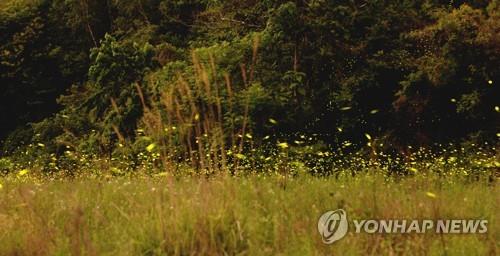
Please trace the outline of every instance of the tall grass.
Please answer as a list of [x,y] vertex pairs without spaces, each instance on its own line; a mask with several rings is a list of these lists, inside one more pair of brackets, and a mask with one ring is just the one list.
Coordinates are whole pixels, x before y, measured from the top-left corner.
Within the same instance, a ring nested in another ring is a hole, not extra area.
[[[141,88],[137,87],[144,109],[144,116],[142,120],[146,135],[152,137],[158,144],[163,165],[171,171],[176,162],[183,161],[190,163],[191,167],[212,173],[216,171],[227,171],[230,165],[233,170],[238,168],[242,153],[250,130],[249,109],[250,100],[248,92],[242,99],[234,96],[244,94],[254,80],[254,68],[256,63],[259,40],[255,38],[253,45],[250,67],[241,64],[241,85],[234,86],[230,75],[225,72],[219,73],[214,55],[210,53],[206,59],[201,60],[195,52],[192,53],[192,74],[178,74],[174,82],[163,85],[163,90],[158,104],[153,103],[154,108],[147,107]],[[236,105],[242,105],[242,113],[237,114]]]
[[[34,178],[22,179],[2,179],[0,194],[0,255],[236,255],[428,255],[498,255],[498,242],[500,238],[498,187],[487,181],[465,182],[457,179],[432,176],[418,176],[396,180],[379,175],[367,173],[356,177],[316,178],[309,176],[290,177],[285,190],[280,185],[282,176],[272,175],[241,177],[214,176],[210,179],[193,177],[187,178],[145,177],[105,179],[83,179],[39,182]],[[322,212],[344,208],[352,219],[488,219],[490,231],[486,234],[439,235],[433,234],[355,234],[352,230],[341,240],[331,245],[324,245],[317,230],[317,221]],[[428,191],[436,196],[430,197]]]

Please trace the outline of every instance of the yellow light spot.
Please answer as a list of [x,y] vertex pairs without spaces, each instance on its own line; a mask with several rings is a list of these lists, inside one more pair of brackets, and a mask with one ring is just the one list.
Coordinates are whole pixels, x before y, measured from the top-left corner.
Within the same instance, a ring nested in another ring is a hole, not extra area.
[[375,114],[379,112],[379,110],[378,109],[374,109],[370,111],[370,114]]
[[163,177],[168,176],[168,172],[162,172],[155,175],[155,176],[159,177]]
[[18,174],[19,177],[26,176],[24,175],[28,174],[29,170],[25,169],[24,169],[18,172]]
[[437,197],[436,194],[435,194],[431,192],[426,192],[426,195],[431,198],[436,198]]
[[343,143],[344,147],[352,146],[351,145],[353,144],[350,142],[345,142]]
[[488,80],[488,84],[491,85],[493,84],[493,81],[492,80]]
[[0,189],[4,188],[3,187],[2,183],[1,185],[0,183]]
[[277,146],[283,149],[288,148],[289,147],[287,143],[285,142],[281,143],[278,143]]
[[419,171],[416,169],[417,168],[411,167],[408,169],[414,173],[417,173]]
[[148,152],[152,152],[156,147],[156,144],[154,143],[152,143],[146,147],[146,149]]
[[340,133],[341,132],[344,130],[340,127],[337,127],[337,129]]
[[236,156],[235,157],[239,159],[245,159],[246,158],[245,155],[241,154],[242,153],[238,153],[234,155]]
[[373,139],[372,138],[370,134],[365,133],[365,137],[369,140]]
[[264,137],[263,140],[267,140],[271,137],[268,135]]
[[454,103],[456,103],[458,101],[454,98],[453,97],[450,101]]
[[494,108],[496,112],[500,112],[500,107],[499,106],[495,106],[495,108]]
[[251,134],[247,133],[245,136],[249,139],[252,139],[253,138]]
[[45,147],[45,145],[41,143],[36,144],[40,147]]
[[278,123],[275,119],[271,118],[269,120],[270,123],[276,125]]
[[198,121],[200,117],[201,116],[197,113],[196,115],[195,113],[194,120],[197,121]]
[[343,107],[339,110],[346,111],[351,109],[351,107]]

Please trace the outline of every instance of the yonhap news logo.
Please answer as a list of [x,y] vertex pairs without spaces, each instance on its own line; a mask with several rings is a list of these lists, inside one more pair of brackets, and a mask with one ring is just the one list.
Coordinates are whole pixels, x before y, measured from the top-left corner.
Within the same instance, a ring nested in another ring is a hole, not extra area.
[[[488,232],[488,220],[480,219],[446,219],[432,220],[428,219],[422,220],[396,219],[367,219],[359,220],[353,219],[354,233],[365,233],[372,234],[376,233],[385,234],[400,234],[404,233],[419,234],[431,233],[446,234],[483,234]],[[347,233],[349,229],[349,222],[346,211],[342,209],[333,211],[329,211],[320,216],[318,223],[318,230],[321,236],[322,240],[325,244],[331,244],[343,238]]]
[[339,240],[345,236],[348,230],[348,226],[347,215],[343,209],[339,209],[335,211],[329,211],[323,214],[320,218],[318,222],[318,230],[322,237],[323,242],[326,244],[331,244],[336,241]]

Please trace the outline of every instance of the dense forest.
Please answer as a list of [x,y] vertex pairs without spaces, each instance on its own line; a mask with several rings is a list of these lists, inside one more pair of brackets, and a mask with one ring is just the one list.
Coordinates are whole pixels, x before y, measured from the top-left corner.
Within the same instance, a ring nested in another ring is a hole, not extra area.
[[311,147],[344,148],[353,151],[408,153],[410,147],[436,147],[451,143],[498,143],[500,123],[500,0],[478,0],[464,1],[422,0],[389,1],[327,0],[266,1],[212,0],[1,0],[0,5],[0,139],[4,156],[31,152],[30,156],[47,156],[45,160],[74,153],[89,154],[96,156],[120,156],[136,162],[143,151],[156,153],[173,161],[189,159],[198,167],[223,165],[231,159],[244,161],[247,155],[272,145],[278,149],[307,144]]

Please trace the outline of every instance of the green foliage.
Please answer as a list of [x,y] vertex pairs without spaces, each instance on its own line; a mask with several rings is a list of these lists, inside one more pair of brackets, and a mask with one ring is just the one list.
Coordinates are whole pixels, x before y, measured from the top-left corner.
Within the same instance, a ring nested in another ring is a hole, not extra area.
[[[343,148],[350,144],[350,151],[379,151],[408,153],[407,145],[431,146],[435,143],[468,140],[497,142],[499,82],[500,52],[498,34],[500,9],[498,1],[374,1],[363,3],[348,1],[214,1],[210,0],[168,1],[153,0],[117,1],[41,0],[43,1],[3,2],[0,9],[0,33],[3,39],[0,48],[1,112],[6,114],[0,132],[5,153],[10,154],[31,144],[44,143],[46,154],[64,155],[66,151],[124,160],[141,165],[141,161],[164,165],[181,162],[217,169],[227,164],[236,167],[251,163],[249,159],[268,143],[277,150],[277,143],[291,142],[299,134],[331,147]],[[138,155],[153,143],[160,157],[149,154]],[[370,149],[366,149],[365,134],[371,134]]]
[[[406,105],[406,115],[412,115],[413,119],[408,123],[434,139],[461,137],[479,129],[474,123],[481,122],[483,126],[480,130],[485,136],[494,137],[497,128],[495,123],[499,116],[493,110],[499,96],[499,90],[490,84],[500,76],[499,70],[491,67],[500,66],[498,55],[498,45],[494,46],[496,31],[492,28],[500,26],[497,18],[498,10],[494,11],[496,2],[492,2],[489,7],[489,13],[464,5],[448,13],[439,12],[435,14],[438,18],[434,23],[408,34],[410,41],[420,46],[413,51],[412,70],[402,82],[403,88],[399,93],[398,107]],[[418,109],[407,107],[414,104]],[[446,135],[442,134],[446,130]],[[439,131],[434,133],[430,131]]]
[[141,94],[141,85],[142,78],[147,71],[153,64],[152,60],[153,52],[152,46],[148,44],[141,46],[134,43],[126,43],[120,44],[112,37],[107,35],[101,43],[100,47],[92,50],[91,57],[91,64],[89,68],[89,81],[82,90],[75,90],[72,94],[62,97],[61,101],[68,109],[72,110],[72,114],[78,113],[78,115],[86,117],[88,121],[93,124],[97,133],[103,136],[109,136],[114,133],[116,137],[121,135],[115,134],[121,132],[128,136],[135,128],[135,124],[142,114],[143,102],[145,95]]

